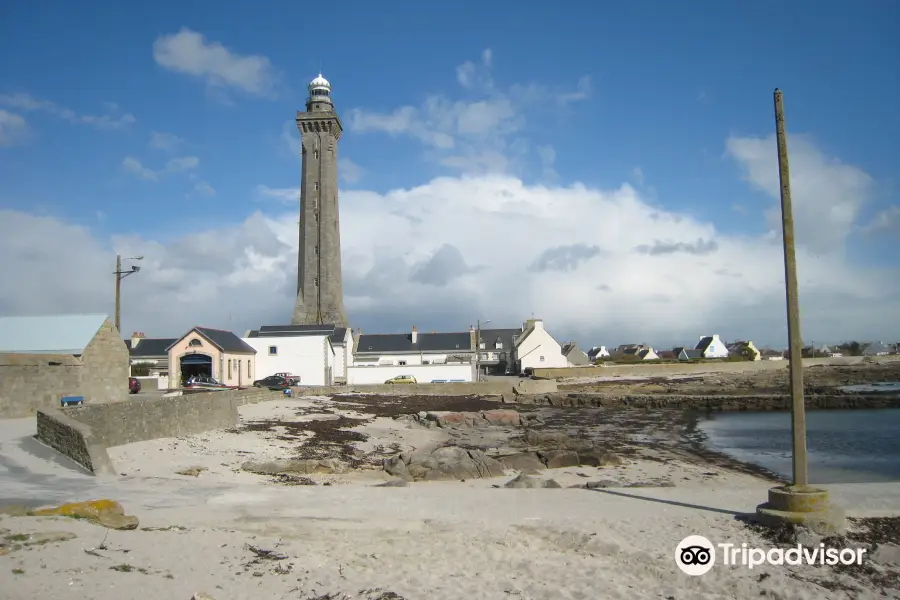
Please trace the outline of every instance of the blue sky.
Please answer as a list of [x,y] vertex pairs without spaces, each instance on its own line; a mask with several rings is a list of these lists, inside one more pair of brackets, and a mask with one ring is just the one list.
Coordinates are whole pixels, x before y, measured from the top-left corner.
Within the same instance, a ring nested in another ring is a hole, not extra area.
[[[331,82],[346,132],[341,140],[344,241],[361,258],[344,270],[375,259],[394,225],[371,220],[357,229],[353,207],[412,210],[402,189],[461,214],[475,207],[473,182],[501,176],[533,190],[565,188],[577,183],[601,195],[628,185],[642,207],[695,223],[724,249],[737,239],[765,240],[773,222],[770,180],[774,145],[764,143],[773,130],[772,90],[784,90],[793,159],[797,140],[797,188],[800,241],[810,240],[810,260],[820,260],[822,280],[810,265],[810,293],[842,268],[861,277],[857,265],[875,268],[861,286],[894,274],[899,217],[896,174],[900,155],[900,6],[892,2],[814,2],[572,3],[566,11],[528,2],[458,2],[441,11],[411,2],[336,2],[316,12],[286,3],[236,4],[225,9],[205,3],[45,3],[7,7],[0,23],[0,50],[9,60],[0,76],[0,208],[84,227],[80,243],[97,253],[160,247],[157,275],[173,289],[201,277],[179,270],[175,250],[196,246],[199,233],[252,228],[254,214],[286,246],[271,249],[273,259],[289,254],[291,205],[275,201],[300,181],[293,114],[303,107],[307,82],[321,70]],[[487,275],[492,240],[458,234],[428,246],[425,229],[412,230],[416,243],[391,248],[413,282],[402,298],[418,295],[416,318],[453,329],[468,324],[469,316],[438,309],[443,292],[415,285],[414,272],[445,244],[462,252],[458,286],[482,313],[517,322],[536,310],[585,343],[602,336],[618,319],[589,326],[565,321],[563,303],[542,291],[563,282],[531,268],[528,306],[491,305],[501,278]],[[276,303],[249,310],[243,300],[220,315],[165,317],[150,310],[131,312],[131,327],[164,330],[207,318],[237,328],[277,317]],[[372,291],[348,300],[352,318],[370,329],[401,330],[410,307]],[[251,268],[290,304],[290,256],[281,269],[259,260]],[[693,329],[657,323],[607,334],[679,340]],[[598,266],[595,272],[561,269],[575,287],[559,296],[580,296],[589,315],[592,293],[583,283],[611,270]],[[6,311],[30,310],[43,287],[26,273],[24,291],[0,299]],[[614,304],[648,292],[630,273],[621,285],[595,283],[623,294]],[[109,301],[94,294],[91,276],[71,284],[85,306]],[[825,316],[810,325],[819,336],[851,335],[851,327],[834,329]],[[777,297],[777,292],[742,275],[748,293]],[[633,240],[634,247],[694,234],[673,229],[670,236]],[[448,199],[432,190],[441,176],[457,186]],[[374,263],[344,277],[372,283]],[[760,325],[776,343],[778,312]],[[255,232],[247,245],[230,249],[239,257],[267,234]],[[878,289],[884,307],[897,299],[893,288]],[[691,293],[651,293],[680,299],[688,311]],[[632,222],[611,209],[590,215]],[[608,250],[585,231],[584,247]],[[148,295],[153,275],[131,286]],[[876,325],[858,322],[859,335],[874,334]],[[220,280],[229,276],[216,267],[202,273]],[[729,327],[724,313],[707,326]],[[699,263],[679,265],[679,269],[710,269]],[[760,301],[761,316],[778,306]],[[441,133],[452,145],[434,142]],[[523,254],[517,262],[537,264]],[[11,250],[26,252],[28,241]]]

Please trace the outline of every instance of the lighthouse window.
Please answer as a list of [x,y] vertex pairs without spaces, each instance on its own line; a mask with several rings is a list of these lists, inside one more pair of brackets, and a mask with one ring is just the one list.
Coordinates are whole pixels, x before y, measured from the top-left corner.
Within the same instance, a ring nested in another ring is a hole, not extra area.
[[314,153],[314,158],[317,159],[319,158],[319,154],[318,150],[315,150]]
[[317,276],[314,280],[314,284],[317,288],[319,284],[319,280]]
[[319,189],[319,184],[320,183],[316,182],[314,184],[314,188],[317,192]]

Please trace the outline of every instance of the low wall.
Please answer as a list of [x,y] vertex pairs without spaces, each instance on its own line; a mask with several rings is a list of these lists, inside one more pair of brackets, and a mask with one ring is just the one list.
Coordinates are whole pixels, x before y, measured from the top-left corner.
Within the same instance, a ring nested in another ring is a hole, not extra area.
[[[644,377],[717,372],[745,372],[784,369],[790,364],[787,360],[770,361],[763,360],[759,361],[730,361],[662,363],[648,362],[644,363],[558,368],[534,368],[534,376],[544,379],[552,379],[590,377]],[[854,364],[860,361],[861,357],[852,358],[825,358],[803,359],[804,367],[819,365],[843,365]]]
[[348,366],[346,378],[349,385],[383,384],[388,379],[402,375],[413,375],[420,384],[427,384],[435,380],[460,380],[464,382],[474,382],[474,366],[470,364],[430,364],[428,365],[356,365]]
[[238,407],[245,404],[279,399],[282,394],[264,389],[250,389],[200,393],[178,396],[138,397],[123,402],[77,406],[60,409],[43,409],[38,411],[38,439],[95,473],[115,473],[105,448],[152,439],[190,435],[214,429],[232,427],[238,423]]
[[510,377],[478,382],[433,384],[429,383],[409,384],[373,384],[299,388],[295,394],[302,396],[321,396],[358,393],[403,396],[419,395],[424,396],[495,396],[521,394],[555,393],[558,389],[556,381],[521,379]]
[[[141,383],[141,391],[156,391],[160,389],[165,389],[165,385],[161,387],[160,382],[160,378],[156,376],[139,376],[134,378]],[[167,382],[165,384],[167,387]]]
[[[567,394],[539,394],[517,397],[513,402],[520,404],[532,404],[559,407],[587,407],[696,410],[710,412],[735,411],[779,411],[790,410],[792,402],[789,395],[728,396],[720,395],[632,395],[615,396],[602,394],[579,393]],[[805,405],[807,409],[865,409],[900,408],[900,396],[888,394],[811,394],[805,396]]]
[[85,395],[81,383],[83,364],[79,359],[71,355],[17,354],[0,354],[0,418],[21,418],[33,416],[38,409],[60,407],[60,398],[64,396],[76,395]]

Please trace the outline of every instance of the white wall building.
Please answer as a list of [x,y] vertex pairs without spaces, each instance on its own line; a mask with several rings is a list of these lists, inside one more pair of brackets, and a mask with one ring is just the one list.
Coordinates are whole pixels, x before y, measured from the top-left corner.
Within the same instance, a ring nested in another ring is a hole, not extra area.
[[726,358],[730,355],[727,346],[720,338],[718,334],[706,336],[702,336],[694,350],[699,350],[702,354],[702,358],[710,359],[711,358]]
[[326,386],[334,384],[339,363],[336,350],[331,340],[336,328],[326,325],[290,325],[288,326],[263,326],[258,330],[247,331],[244,341],[256,350],[256,378],[261,379],[282,371],[300,377],[300,385]]
[[516,359],[519,372],[523,372],[528,368],[568,368],[568,361],[563,354],[561,345],[545,330],[542,319],[530,319],[523,325],[523,332],[516,341]]
[[381,383],[397,375],[413,375],[419,383],[454,380],[474,381],[473,364],[473,335],[469,332],[439,333],[419,333],[414,325],[409,333],[399,334],[364,334],[359,330],[354,337],[352,363],[347,369],[347,384]]

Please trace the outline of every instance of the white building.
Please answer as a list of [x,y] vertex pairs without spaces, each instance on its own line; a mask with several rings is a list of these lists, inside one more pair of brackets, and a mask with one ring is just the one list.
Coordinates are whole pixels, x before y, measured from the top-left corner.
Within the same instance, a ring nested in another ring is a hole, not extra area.
[[716,358],[727,358],[729,354],[727,346],[720,338],[718,334],[714,334],[709,336],[703,336],[694,349],[701,352],[703,358],[707,359]]
[[589,359],[593,363],[598,359],[611,357],[609,350],[605,347],[607,346],[595,346],[589,350],[587,354]]
[[257,380],[277,373],[284,372],[300,377],[300,385],[327,386],[335,383],[337,369],[343,370],[346,363],[345,354],[346,344],[339,353],[332,340],[335,334],[346,335],[346,329],[327,325],[290,325],[286,326],[263,326],[256,330],[247,331],[244,341],[256,350],[256,366]]
[[568,368],[568,359],[563,355],[562,346],[545,330],[543,319],[529,319],[523,326],[523,332],[516,340],[515,356],[518,369],[520,373],[527,369],[542,368]]
[[364,334],[360,331],[354,336],[352,361],[347,368],[347,384],[362,384],[383,383],[390,378],[400,375],[412,375],[420,383],[455,381],[474,381],[473,336],[470,332],[448,333],[420,333],[414,325],[409,333],[399,334]]

